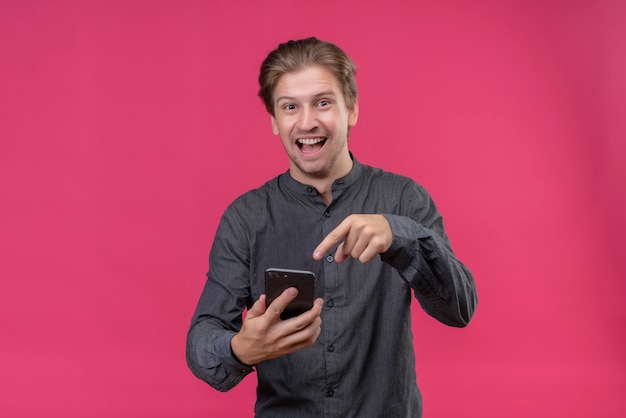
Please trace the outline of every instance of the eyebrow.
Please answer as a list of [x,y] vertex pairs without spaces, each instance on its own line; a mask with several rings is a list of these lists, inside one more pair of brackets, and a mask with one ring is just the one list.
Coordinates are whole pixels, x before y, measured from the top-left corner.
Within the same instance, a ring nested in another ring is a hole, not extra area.
[[[335,93],[331,90],[327,90],[329,91],[324,91],[314,95],[313,98],[314,100],[323,97],[332,97],[332,98],[336,97],[336,93]],[[297,100],[296,97],[290,96],[281,96],[276,99],[276,103],[278,103],[285,100],[290,101]]]

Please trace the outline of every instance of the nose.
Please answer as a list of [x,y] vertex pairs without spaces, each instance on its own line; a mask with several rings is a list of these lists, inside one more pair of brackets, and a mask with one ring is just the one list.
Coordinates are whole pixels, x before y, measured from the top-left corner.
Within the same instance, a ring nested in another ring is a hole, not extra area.
[[317,127],[317,120],[316,115],[314,111],[308,107],[303,107],[300,113],[298,121],[299,126],[298,126],[300,130],[305,131],[311,131]]

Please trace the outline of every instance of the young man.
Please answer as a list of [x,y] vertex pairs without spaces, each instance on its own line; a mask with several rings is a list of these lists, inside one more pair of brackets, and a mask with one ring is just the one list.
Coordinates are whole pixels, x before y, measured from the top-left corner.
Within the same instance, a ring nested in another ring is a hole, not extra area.
[[[208,278],[187,337],[187,361],[194,374],[220,391],[227,391],[256,369],[258,380],[256,417],[421,417],[421,398],[416,382],[410,311],[412,292],[427,313],[447,325],[462,327],[469,323],[477,303],[475,284],[471,274],[452,252],[441,217],[428,193],[413,180],[358,163],[349,151],[347,138],[359,115],[354,64],[342,50],[330,43],[311,38],[283,43],[264,60],[259,78],[260,94],[271,117],[273,132],[280,137],[290,160],[289,171],[236,199],[223,214],[210,254]],[[314,271],[316,299],[311,310],[283,321],[279,315],[298,292],[292,287],[267,306],[264,287],[264,270],[273,267]],[[244,308],[249,309],[242,322]]]

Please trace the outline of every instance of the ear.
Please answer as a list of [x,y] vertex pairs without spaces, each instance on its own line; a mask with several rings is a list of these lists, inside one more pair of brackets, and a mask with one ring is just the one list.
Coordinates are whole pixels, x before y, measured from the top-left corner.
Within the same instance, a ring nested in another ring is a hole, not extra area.
[[271,116],[271,120],[272,130],[274,134],[275,135],[279,135],[279,131],[277,122],[274,116]]
[[357,121],[358,121],[359,109],[358,101],[355,101],[352,107],[348,108],[348,127],[352,127],[356,125]]

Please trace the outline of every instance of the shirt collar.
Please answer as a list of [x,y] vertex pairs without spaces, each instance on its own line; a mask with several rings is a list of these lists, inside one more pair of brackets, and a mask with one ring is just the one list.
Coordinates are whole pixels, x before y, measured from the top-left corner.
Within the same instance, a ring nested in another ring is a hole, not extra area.
[[[350,156],[353,162],[353,166],[350,172],[345,176],[336,180],[331,187],[333,192],[341,191],[349,187],[357,181],[362,171],[362,166],[350,151]],[[317,191],[313,186],[299,182],[292,177],[288,171],[282,176],[289,190],[299,195],[314,196],[318,195]]]

